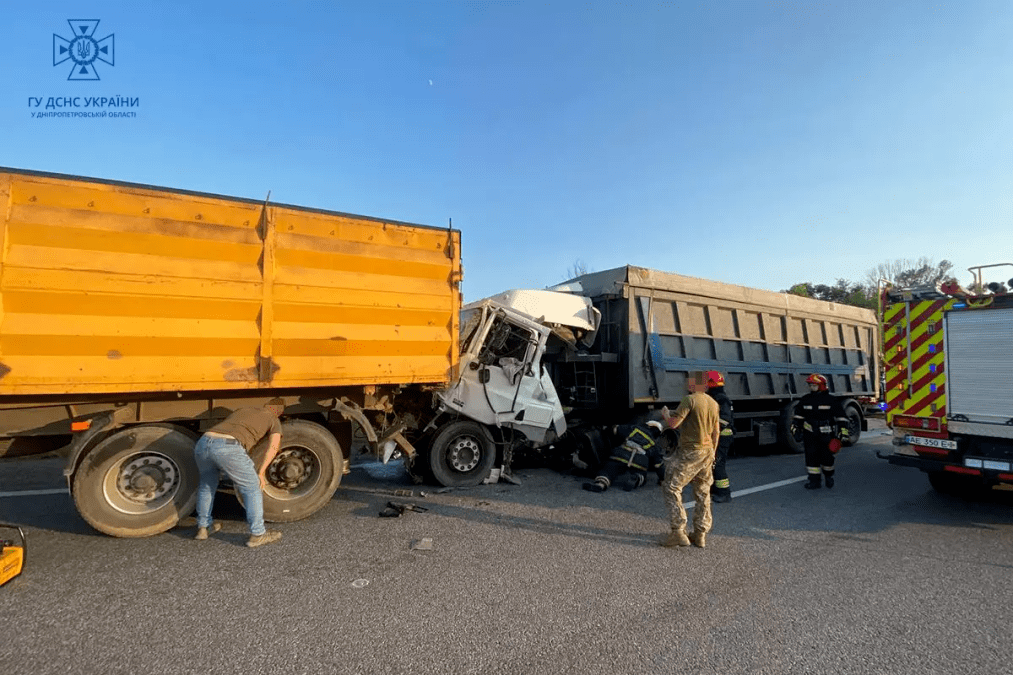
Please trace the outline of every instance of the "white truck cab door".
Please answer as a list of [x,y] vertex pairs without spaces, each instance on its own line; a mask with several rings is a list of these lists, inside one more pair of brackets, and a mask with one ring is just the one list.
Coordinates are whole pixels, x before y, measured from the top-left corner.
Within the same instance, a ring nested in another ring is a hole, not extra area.
[[445,405],[482,423],[516,428],[535,441],[543,440],[546,430],[564,416],[551,380],[541,369],[540,361],[550,329],[507,310],[483,312],[482,325],[473,327],[461,361],[460,376],[456,384],[441,396]]

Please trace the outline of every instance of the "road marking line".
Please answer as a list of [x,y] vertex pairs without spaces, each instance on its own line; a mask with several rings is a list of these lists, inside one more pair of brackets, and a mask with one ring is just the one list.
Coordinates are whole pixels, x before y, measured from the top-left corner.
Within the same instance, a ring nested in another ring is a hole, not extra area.
[[745,495],[763,491],[801,482],[808,480],[808,475],[779,481],[770,484],[753,487],[738,491],[734,491],[732,494],[733,497]]
[[65,494],[69,495],[69,491],[65,488],[60,489],[32,490],[13,492],[0,492],[0,498],[18,497],[60,494]]
[[[807,475],[779,481],[773,483],[731,492],[733,498],[780,487],[809,480]],[[688,509],[695,506],[695,501],[684,503],[684,508]]]

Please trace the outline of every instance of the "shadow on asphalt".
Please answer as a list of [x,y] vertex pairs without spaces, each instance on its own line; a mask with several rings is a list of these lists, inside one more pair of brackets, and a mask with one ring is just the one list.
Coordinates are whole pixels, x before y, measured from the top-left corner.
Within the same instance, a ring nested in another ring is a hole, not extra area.
[[[715,533],[763,539],[779,538],[769,532],[798,531],[827,532],[846,537],[883,531],[903,523],[981,529],[1013,525],[1013,492],[996,490],[970,498],[939,494],[931,488],[924,474],[915,470],[890,465],[874,456],[870,446],[857,446],[855,455],[839,467],[836,489],[804,490],[800,482],[735,498],[730,504],[714,504]],[[589,493],[580,488],[587,478],[536,467],[517,471],[523,485],[498,484],[449,489],[431,485],[415,485],[399,463],[386,465],[368,462],[356,465],[351,475],[345,477],[337,498],[363,504],[352,513],[374,519],[388,500],[416,503],[439,515],[466,521],[636,545],[656,546],[656,537],[598,526],[594,523],[574,524],[572,518],[532,517],[517,516],[515,507],[497,507],[497,502],[536,507],[541,511],[582,508],[631,514],[659,520],[663,529],[667,516],[660,489],[651,476],[646,486],[628,493],[615,486],[604,494]],[[692,493],[687,487],[683,500],[692,501]],[[455,505],[439,498],[452,494]],[[730,473],[739,462],[730,462]],[[403,518],[421,515],[407,512]],[[603,514],[602,523],[612,518]]]

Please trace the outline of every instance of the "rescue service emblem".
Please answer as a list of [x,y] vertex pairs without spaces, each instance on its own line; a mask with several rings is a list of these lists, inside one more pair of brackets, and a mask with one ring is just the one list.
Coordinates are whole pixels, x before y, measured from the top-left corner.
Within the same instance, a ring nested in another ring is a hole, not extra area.
[[111,66],[115,66],[114,51],[114,34],[98,39],[94,38],[100,20],[71,20],[67,22],[71,26],[72,36],[70,40],[53,33],[53,63],[54,67],[70,60],[72,64],[68,80],[101,80],[95,65],[98,60]]

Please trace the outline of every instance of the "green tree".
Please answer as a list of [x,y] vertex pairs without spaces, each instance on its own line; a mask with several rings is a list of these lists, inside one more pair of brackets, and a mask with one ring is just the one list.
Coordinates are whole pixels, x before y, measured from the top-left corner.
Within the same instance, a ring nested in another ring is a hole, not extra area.
[[838,279],[833,285],[819,284],[814,284],[810,282],[800,282],[781,292],[831,302],[873,309],[877,307],[876,294],[869,294],[867,288],[861,284],[843,279]]

